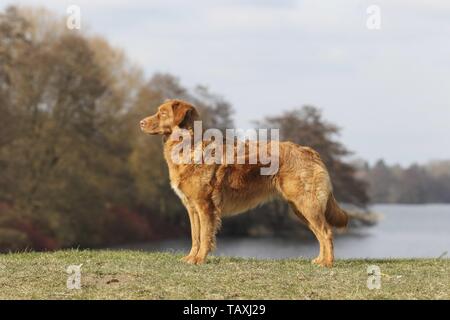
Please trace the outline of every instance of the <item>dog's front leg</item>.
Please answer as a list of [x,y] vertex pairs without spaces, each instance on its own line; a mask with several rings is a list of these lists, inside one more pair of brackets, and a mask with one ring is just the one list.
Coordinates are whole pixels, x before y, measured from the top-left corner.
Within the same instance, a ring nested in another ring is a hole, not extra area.
[[189,203],[185,203],[185,205],[189,215],[191,230],[192,246],[190,251],[188,255],[182,258],[183,261],[194,264],[195,262],[195,258],[199,250],[200,246],[200,224],[199,217],[194,206],[190,205]]
[[214,249],[215,245],[215,235],[220,219],[212,203],[207,202],[196,204],[196,207],[200,223],[200,247],[196,257],[195,258],[195,264],[202,264],[205,262],[206,258],[210,251]]

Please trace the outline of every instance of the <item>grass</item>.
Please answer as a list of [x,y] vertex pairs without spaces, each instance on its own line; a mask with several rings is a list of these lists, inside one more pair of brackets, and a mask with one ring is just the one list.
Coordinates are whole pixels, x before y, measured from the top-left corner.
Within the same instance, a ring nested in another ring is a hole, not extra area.
[[[49,253],[15,253],[0,255],[0,299],[450,299],[450,259],[378,260],[338,260],[332,270],[311,265],[306,259],[262,260],[223,257],[210,257],[207,264],[199,266],[188,265],[179,261],[181,254],[163,253],[150,253],[138,251],[92,251],[71,250]],[[66,286],[68,265],[81,265],[81,290],[69,290]],[[367,269],[368,265],[378,265],[381,270],[381,290],[368,290],[367,285]]]

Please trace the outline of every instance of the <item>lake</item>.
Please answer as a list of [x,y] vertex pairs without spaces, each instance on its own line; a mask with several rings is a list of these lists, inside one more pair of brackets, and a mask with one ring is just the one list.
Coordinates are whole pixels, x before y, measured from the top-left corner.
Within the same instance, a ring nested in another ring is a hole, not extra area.
[[[372,205],[371,211],[382,214],[382,218],[377,225],[370,227],[364,227],[353,230],[350,234],[335,236],[335,258],[432,258],[441,256],[446,252],[450,252],[450,205],[437,204],[421,205],[389,205]],[[319,248],[318,243],[314,240],[310,240],[290,238],[224,238],[218,237],[217,248],[213,255],[279,259],[301,257],[312,258],[317,256]],[[186,238],[126,246],[121,248],[140,249],[150,251],[188,251],[190,247],[190,238]],[[445,257],[450,257],[449,253]]]

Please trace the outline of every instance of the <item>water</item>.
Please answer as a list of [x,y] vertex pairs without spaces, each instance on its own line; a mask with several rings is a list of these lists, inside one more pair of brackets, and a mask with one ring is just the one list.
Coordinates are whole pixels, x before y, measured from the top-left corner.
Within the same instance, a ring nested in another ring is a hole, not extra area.
[[[383,218],[376,226],[357,229],[349,235],[339,235],[335,237],[335,258],[433,258],[438,257],[447,252],[446,258],[450,256],[450,205],[431,204],[433,205],[376,205],[372,207],[372,211],[383,214]],[[317,256],[319,248],[318,243],[314,240],[275,238],[218,238],[217,249],[214,254],[232,256],[276,259],[302,257],[311,258]],[[188,251],[190,247],[190,239],[186,238],[131,246],[126,247],[151,251]]]

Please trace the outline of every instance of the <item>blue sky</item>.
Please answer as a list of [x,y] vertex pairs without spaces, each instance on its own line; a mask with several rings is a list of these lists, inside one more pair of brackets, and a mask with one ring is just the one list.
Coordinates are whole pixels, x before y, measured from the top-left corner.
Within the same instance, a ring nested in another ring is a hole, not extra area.
[[[188,87],[203,83],[230,101],[236,110],[236,125],[243,128],[252,126],[250,121],[304,104],[311,104],[321,108],[326,118],[342,128],[341,140],[359,157],[373,162],[382,157],[390,163],[408,164],[436,159],[450,159],[450,15],[450,0],[372,0],[319,1],[315,0],[293,1],[260,0],[228,1],[188,1],[48,0],[36,1],[13,1],[17,4],[44,6],[61,15],[65,15],[67,6],[73,4],[80,6],[82,17],[82,32],[93,32],[103,35],[114,45],[124,49],[131,61],[143,67],[149,77],[155,72],[168,72],[180,77],[181,82]],[[374,4],[381,8],[381,30],[370,30],[366,27],[367,7]],[[0,0],[1,8],[13,2]]]

